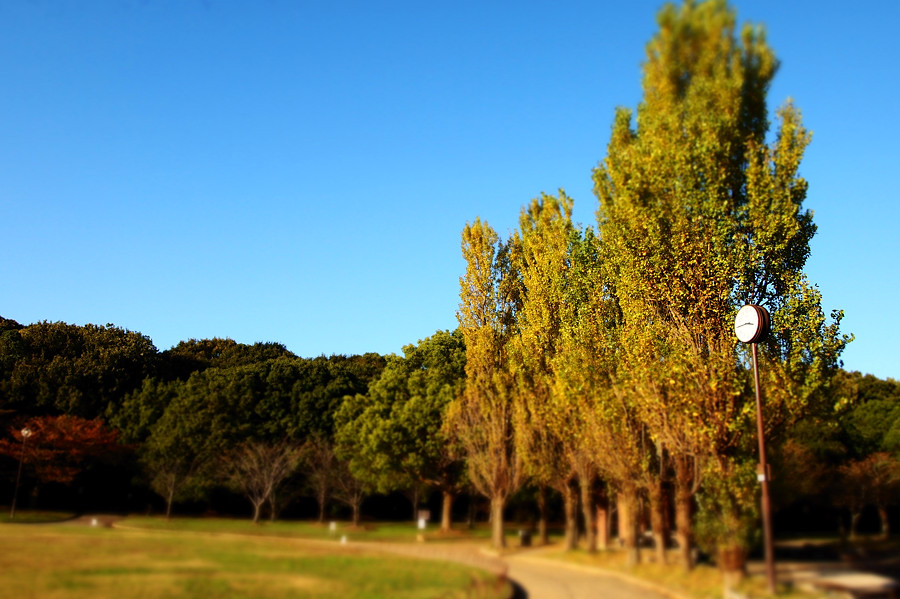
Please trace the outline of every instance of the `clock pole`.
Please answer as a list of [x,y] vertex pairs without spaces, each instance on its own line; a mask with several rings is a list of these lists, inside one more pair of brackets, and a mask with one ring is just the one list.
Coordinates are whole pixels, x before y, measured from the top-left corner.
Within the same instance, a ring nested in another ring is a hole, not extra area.
[[757,343],[768,334],[770,327],[770,318],[766,309],[756,305],[745,305],[739,310],[735,320],[735,333],[741,342],[751,344],[755,389],[759,455],[758,480],[761,484],[761,502],[763,525],[765,559],[769,593],[776,594],[776,582],[769,488],[769,470],[766,458],[763,416],[757,354]]
[[758,478],[761,483],[761,499],[764,539],[764,548],[768,587],[770,594],[776,594],[776,578],[774,562],[774,554],[771,515],[771,508],[768,482],[769,478],[768,474],[769,470],[766,457],[764,429],[757,357],[757,342],[752,344],[752,352],[755,387],[759,454],[760,460]]

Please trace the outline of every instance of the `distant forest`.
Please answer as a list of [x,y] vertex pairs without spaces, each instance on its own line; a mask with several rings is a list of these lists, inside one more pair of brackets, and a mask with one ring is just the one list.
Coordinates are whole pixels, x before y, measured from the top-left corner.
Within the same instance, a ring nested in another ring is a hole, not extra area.
[[[166,351],[159,351],[147,336],[110,325],[73,325],[53,321],[25,325],[0,317],[0,434],[0,491],[4,502],[12,496],[19,460],[25,457],[18,505],[25,507],[82,510],[148,510],[162,502],[184,501],[191,509],[247,511],[232,495],[241,496],[240,488],[230,484],[222,456],[253,443],[273,443],[298,448],[309,439],[333,440],[334,416],[344,397],[364,393],[385,367],[386,357],[377,354],[300,358],[278,343],[241,344],[229,339],[188,340]],[[296,483],[290,499],[301,492]]]

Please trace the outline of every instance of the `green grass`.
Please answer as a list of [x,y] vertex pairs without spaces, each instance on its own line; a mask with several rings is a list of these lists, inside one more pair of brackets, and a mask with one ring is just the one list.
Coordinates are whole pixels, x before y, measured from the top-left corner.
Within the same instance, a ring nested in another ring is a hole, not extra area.
[[[349,541],[413,542],[422,534],[426,540],[452,541],[461,540],[489,540],[490,530],[484,525],[468,530],[463,524],[456,527],[449,533],[443,535],[433,523],[423,532],[412,522],[367,523],[359,527],[353,527],[349,522],[336,522],[336,530],[332,532],[328,523],[301,521],[263,521],[255,525],[248,519],[208,518],[184,518],[174,517],[170,520],[157,517],[130,517],[120,523],[120,527],[162,530],[173,530],[215,533],[231,533],[252,535],[320,539],[339,539],[344,536]],[[507,536],[511,545],[517,542],[510,530]]]
[[68,512],[55,512],[22,510],[17,510],[13,519],[10,519],[9,508],[0,506],[0,523],[40,523],[61,522],[73,518],[75,514]]
[[[504,596],[506,589],[488,573],[460,565],[387,556],[352,547],[312,545],[297,539],[280,536],[249,536],[242,534],[185,534],[185,530],[200,529],[200,521],[183,520],[181,530],[121,530],[62,525],[3,525],[0,529],[5,550],[0,553],[0,588],[8,597],[62,599],[131,599],[193,598],[276,599],[292,597],[329,598],[379,598],[422,599],[432,597],[481,597],[495,599]],[[204,532],[242,532],[219,529]]]

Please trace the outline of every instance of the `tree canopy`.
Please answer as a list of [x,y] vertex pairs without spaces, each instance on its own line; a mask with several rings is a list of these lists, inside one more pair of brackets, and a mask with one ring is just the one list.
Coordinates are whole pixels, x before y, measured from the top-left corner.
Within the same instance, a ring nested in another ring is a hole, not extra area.
[[91,324],[83,326],[46,322],[23,326],[4,319],[0,337],[0,404],[21,414],[33,415],[48,414],[67,414],[91,419],[102,415],[107,406],[121,401],[123,396],[139,386],[146,377],[156,375],[159,364],[158,351],[148,337],[110,325],[100,326]]
[[770,430],[796,420],[828,398],[825,390],[838,365],[838,356],[849,339],[839,333],[840,312],[834,312],[831,323],[823,316],[819,291],[806,281],[803,271],[815,229],[810,212],[802,207],[808,187],[798,170],[809,136],[794,105],[787,103],[778,112],[779,125],[772,143],[767,142],[769,127],[766,96],[778,63],[761,27],[747,25],[737,34],[735,12],[722,0],[688,1],[679,6],[667,5],[658,15],[659,30],[648,45],[643,71],[643,98],[635,114],[625,108],[617,111],[606,157],[594,172],[603,260],[622,315],[618,383],[634,403],[653,438],[667,451],[700,457],[707,475],[712,520],[725,526],[719,538],[738,538],[743,526],[725,512],[752,508],[740,481],[753,479],[752,439],[754,412],[746,348],[738,343],[733,332],[734,313],[744,304],[763,304],[771,314],[773,330],[762,350],[767,422]]
[[415,345],[404,346],[404,356],[390,356],[380,377],[371,382],[367,395],[347,396],[337,415],[338,427],[336,434],[339,452],[348,459],[351,471],[358,477],[369,480],[374,488],[384,492],[423,486],[437,489],[444,494],[442,529],[449,530],[452,498],[461,491],[464,479],[462,462],[454,454],[451,440],[442,428],[449,405],[462,390],[465,378],[465,348],[461,333],[457,331],[439,331]]

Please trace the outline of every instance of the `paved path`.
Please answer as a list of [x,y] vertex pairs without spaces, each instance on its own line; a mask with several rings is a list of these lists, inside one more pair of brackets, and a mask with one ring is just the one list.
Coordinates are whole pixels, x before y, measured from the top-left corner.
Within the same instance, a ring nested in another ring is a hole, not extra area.
[[632,581],[627,581],[598,570],[549,560],[531,556],[526,553],[509,556],[505,560],[509,567],[507,576],[523,590],[520,596],[532,599],[665,599],[673,597]]
[[485,569],[507,577],[516,587],[516,599],[677,599],[677,595],[627,577],[620,577],[608,572],[540,557],[541,549],[525,551],[500,557],[485,551],[482,545],[463,542],[443,543],[404,544],[358,543],[356,545],[408,556],[457,562]]

